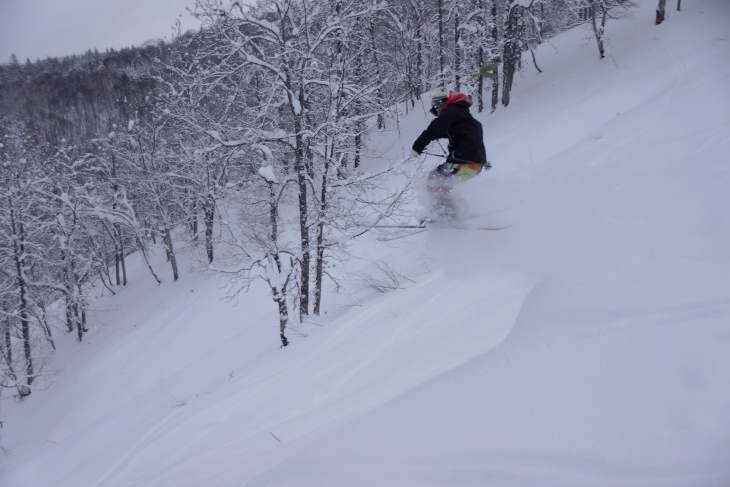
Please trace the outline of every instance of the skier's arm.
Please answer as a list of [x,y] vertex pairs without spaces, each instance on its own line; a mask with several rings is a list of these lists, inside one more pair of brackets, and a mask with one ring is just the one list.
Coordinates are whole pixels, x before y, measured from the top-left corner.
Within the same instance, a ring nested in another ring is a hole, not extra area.
[[438,139],[447,137],[447,131],[450,125],[449,117],[442,113],[442,115],[433,120],[429,125],[416,140],[412,146],[412,150],[420,154],[431,141]]

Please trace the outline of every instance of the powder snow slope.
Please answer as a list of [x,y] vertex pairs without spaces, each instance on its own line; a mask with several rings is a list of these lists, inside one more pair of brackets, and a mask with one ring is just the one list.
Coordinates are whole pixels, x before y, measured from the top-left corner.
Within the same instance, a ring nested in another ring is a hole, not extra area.
[[[235,306],[222,300],[221,282],[188,272],[177,282],[154,286],[140,262],[130,272],[137,281],[117,296],[97,301],[96,328],[82,345],[67,337],[50,369],[59,370],[51,386],[20,403],[2,402],[4,457],[0,485],[19,487],[351,486],[652,487],[724,487],[730,484],[730,211],[730,97],[726,94],[730,72],[730,4],[721,0],[699,0],[685,3],[660,26],[653,25],[654,2],[644,2],[631,19],[608,22],[609,57],[600,61],[589,31],[579,27],[539,47],[540,75],[528,63],[516,83],[510,108],[478,116],[484,125],[488,152],[495,168],[463,186],[463,195],[480,224],[513,224],[500,232],[465,232],[437,229],[385,243],[363,238],[347,271],[362,275],[386,260],[402,275],[401,289],[379,296],[356,289],[343,271],[343,294],[326,299],[327,316],[301,328],[308,337],[292,335],[292,346],[278,350],[275,310],[265,289],[256,287]],[[398,130],[375,142],[394,158],[409,154],[412,141],[430,118],[418,108],[400,120]],[[437,161],[426,157],[422,172]]]

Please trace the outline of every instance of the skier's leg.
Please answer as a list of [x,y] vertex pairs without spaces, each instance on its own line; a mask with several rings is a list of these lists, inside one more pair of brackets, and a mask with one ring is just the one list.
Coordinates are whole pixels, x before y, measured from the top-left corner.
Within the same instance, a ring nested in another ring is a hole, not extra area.
[[429,173],[426,183],[431,205],[431,218],[434,220],[443,220],[450,221],[455,218],[455,205],[453,195],[453,176],[454,168],[452,164],[448,163],[443,163]]
[[461,219],[464,210],[463,205],[460,201],[456,190],[455,185],[465,182],[473,178],[481,172],[483,166],[476,164],[454,164],[447,162],[434,169],[427,178],[427,184],[432,204],[432,216],[434,220],[445,222],[455,222]]
[[479,174],[482,170],[482,166],[477,164],[460,164],[457,169],[453,176],[454,180],[460,183],[465,182],[473,178]]

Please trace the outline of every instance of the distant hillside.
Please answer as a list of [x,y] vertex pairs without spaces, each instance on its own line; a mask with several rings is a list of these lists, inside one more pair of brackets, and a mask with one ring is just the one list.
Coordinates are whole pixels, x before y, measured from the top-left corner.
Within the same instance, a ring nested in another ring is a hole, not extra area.
[[155,45],[102,53],[90,51],[83,55],[60,58],[51,58],[33,63],[21,64],[17,62],[0,66],[0,114],[19,118],[43,135],[49,142],[55,143],[63,139],[76,142],[87,140],[111,128],[112,123],[119,122],[125,123],[133,114],[135,107],[144,107],[144,99],[152,93],[156,85],[155,77],[160,67],[156,60],[170,61],[174,45],[160,42]]

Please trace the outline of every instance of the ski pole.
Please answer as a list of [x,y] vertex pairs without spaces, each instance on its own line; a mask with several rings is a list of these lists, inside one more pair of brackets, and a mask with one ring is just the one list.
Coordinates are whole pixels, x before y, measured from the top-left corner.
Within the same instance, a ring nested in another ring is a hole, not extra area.
[[430,155],[438,157],[442,157],[446,158],[450,162],[457,164],[473,164],[485,166],[487,169],[492,167],[491,163],[488,161],[484,163],[474,162],[452,157],[450,157],[446,154],[438,154],[424,151],[420,153],[423,155]]

